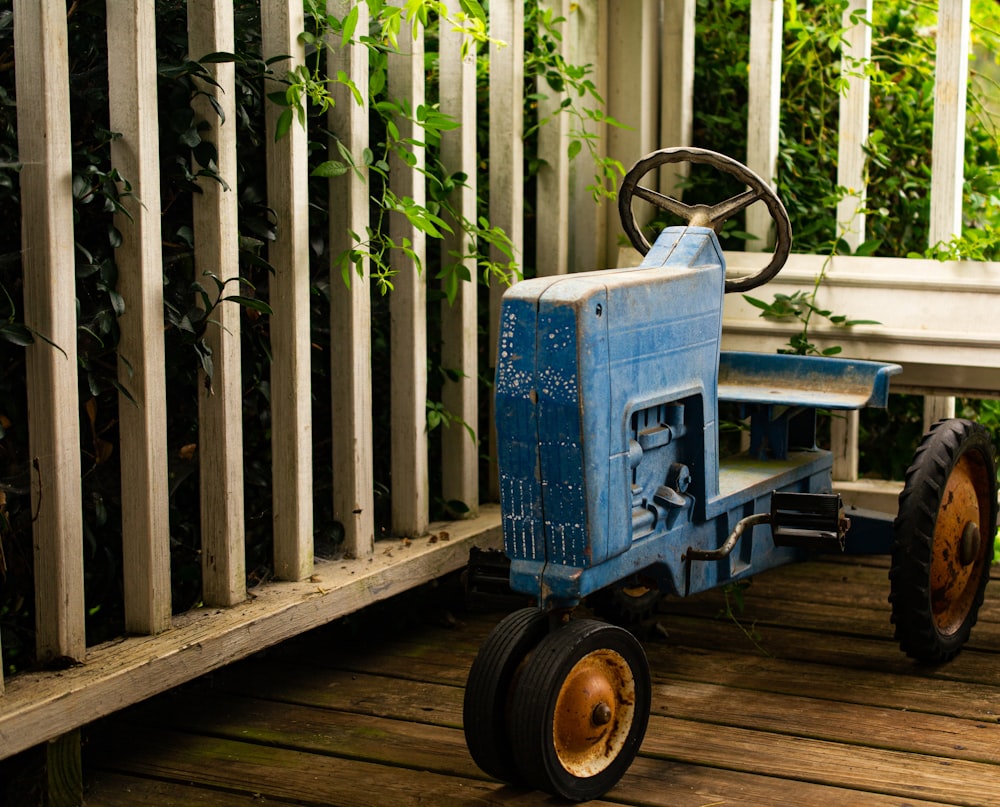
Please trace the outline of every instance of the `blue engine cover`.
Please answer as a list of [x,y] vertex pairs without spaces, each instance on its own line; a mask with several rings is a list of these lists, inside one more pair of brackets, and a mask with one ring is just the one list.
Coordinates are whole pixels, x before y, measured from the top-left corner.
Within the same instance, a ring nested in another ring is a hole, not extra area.
[[[503,299],[496,379],[496,417],[501,501],[506,552],[515,565],[558,564],[573,573],[602,563],[625,552],[635,540],[684,510],[687,516],[718,496],[717,383],[725,263],[713,232],[701,227],[677,227],[665,229],[640,267],[527,280],[509,289]],[[663,487],[672,473],[681,477],[670,490]]]

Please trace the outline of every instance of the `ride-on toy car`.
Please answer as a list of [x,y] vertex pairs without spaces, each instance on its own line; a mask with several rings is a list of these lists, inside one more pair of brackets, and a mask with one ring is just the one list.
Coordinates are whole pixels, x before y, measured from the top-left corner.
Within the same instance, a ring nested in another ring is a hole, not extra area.
[[[473,760],[490,776],[578,800],[598,797],[614,786],[630,765],[644,737],[650,709],[650,673],[642,647],[627,630],[598,620],[571,618],[570,612],[587,596],[605,588],[640,599],[648,589],[685,597],[804,557],[807,551],[892,552],[889,600],[901,649],[917,659],[938,663],[958,653],[976,619],[991,563],[997,494],[992,445],[983,427],[966,420],[941,421],[925,436],[909,469],[896,518],[851,512],[849,522],[831,484],[831,454],[816,447],[816,411],[887,405],[889,376],[901,370],[896,365],[821,357],[720,352],[723,293],[753,289],[778,273],[791,248],[791,227],[782,203],[764,181],[737,161],[704,149],[680,148],[655,151],[638,162],[624,178],[618,204],[625,232],[645,258],[639,267],[526,280],[509,289],[503,300],[496,377],[496,420],[503,532],[511,589],[532,596],[539,606],[516,611],[501,621],[484,642],[470,670],[464,704],[464,731]],[[726,219],[760,200],[776,222],[776,248],[767,267],[749,276],[728,280],[716,233]],[[639,185],[643,176],[662,165],[682,161],[706,163],[735,177],[750,189],[716,205],[689,205]],[[719,401],[733,401],[750,421],[750,451],[720,460],[717,422]],[[631,207],[635,196],[682,217],[687,226],[667,227],[650,246],[639,229]]]

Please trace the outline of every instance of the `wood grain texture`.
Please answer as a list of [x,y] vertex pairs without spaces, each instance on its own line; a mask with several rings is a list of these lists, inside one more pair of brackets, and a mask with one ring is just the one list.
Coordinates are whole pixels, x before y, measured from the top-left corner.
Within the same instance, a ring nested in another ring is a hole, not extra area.
[[[594,167],[591,161],[582,153],[570,163],[569,191],[570,199],[570,229],[567,261],[570,271],[586,271],[604,267],[606,263],[608,217],[605,202],[596,204],[588,187],[594,183]],[[569,45],[570,64],[593,66],[592,80],[599,95],[607,99],[608,55],[608,0],[590,0],[585,3],[575,3],[571,9],[565,35]],[[598,158],[607,156],[607,125],[586,118],[581,125],[582,131],[597,138],[594,142]],[[576,98],[581,110],[596,109],[600,106],[593,98]]]
[[[736,619],[722,615],[723,591],[666,602],[643,642],[652,670],[652,718],[638,758],[606,799],[616,804],[697,807],[714,804],[858,806],[1000,805],[1000,727],[996,705],[1000,684],[993,661],[1000,650],[1000,606],[987,598],[976,646],[965,649],[952,664],[932,669],[909,662],[888,636],[887,559],[838,557],[773,570],[757,576]],[[481,642],[502,614],[466,612],[446,625],[433,619],[433,602],[413,598],[384,613],[377,631],[336,629],[290,643],[114,720],[106,742],[96,737],[91,766],[99,782],[109,769],[237,795],[256,787],[262,796],[308,803],[366,804],[369,792],[389,793],[405,805],[429,798],[448,803],[548,803],[548,796],[487,781],[468,756],[461,731],[463,683]],[[97,803],[115,803],[114,783],[96,791]],[[426,776],[405,792],[398,783],[416,770]],[[151,750],[126,739],[139,731],[151,741]],[[759,631],[758,646],[746,640],[744,628]]]
[[[608,115],[628,127],[607,127],[608,154],[622,163],[626,170],[640,158],[661,145],[658,141],[659,113],[656,104],[649,103],[649,99],[657,97],[659,92],[660,62],[658,39],[660,7],[656,0],[621,0],[610,4],[608,18],[608,83],[606,99]],[[602,265],[589,268],[602,268],[616,265],[619,238],[623,233],[616,203],[603,205],[607,218],[607,243]],[[653,208],[649,205],[636,205],[635,212],[640,226],[652,217]],[[653,190],[657,190],[657,178],[652,174],[643,182]]]
[[[389,217],[389,235],[395,244],[409,243],[413,258],[396,248],[390,256],[394,288],[390,295],[391,480],[392,502],[392,530],[395,535],[420,536],[426,530],[429,518],[427,408],[426,234],[397,212]],[[412,35],[408,21],[399,37],[399,51],[388,53],[388,93],[394,101],[404,103],[413,116],[425,102],[423,28],[419,27]],[[413,145],[414,165],[408,165],[394,152],[390,157],[390,189],[400,199],[410,199],[421,207],[427,202],[424,175],[419,171],[427,164],[423,146]],[[423,132],[411,121],[397,115],[395,122],[402,140],[410,138],[422,144]],[[393,5],[403,5],[402,0],[393,0]]]
[[25,324],[41,336],[26,351],[32,510],[35,514],[33,525],[36,626],[36,650],[39,662],[64,657],[81,660],[85,648],[80,438],[76,340],[75,259],[73,240],[65,236],[73,230],[72,187],[66,9],[61,0],[18,0],[14,5],[14,37],[18,52],[17,97],[33,101],[21,104],[17,116],[20,176],[22,264]]
[[[538,101],[538,119],[547,121],[538,131],[538,159],[544,161],[537,174],[537,199],[535,210],[537,234],[534,260],[537,277],[562,274],[568,271],[569,234],[570,230],[568,192],[570,163],[568,154],[570,123],[568,114],[558,113],[563,99],[568,97],[566,91],[558,92],[550,87],[544,77],[538,77],[535,92],[545,97]],[[541,0],[538,9],[550,12],[554,17],[567,19],[570,14],[570,0]],[[568,43],[565,37],[558,44],[562,58],[568,57]],[[590,159],[585,150],[578,155],[581,161]]]
[[497,549],[501,544],[499,509],[488,505],[477,519],[435,523],[429,536],[419,540],[380,542],[373,558],[317,562],[312,580],[274,583],[256,587],[251,598],[233,609],[202,608],[175,617],[173,629],[159,636],[131,637],[89,648],[83,664],[63,671],[58,675],[26,672],[9,681],[0,704],[0,753],[9,756],[311,629],[442,576],[467,564],[470,546]]
[[[271,379],[274,552],[275,575],[286,580],[301,580],[312,574],[313,509],[311,396],[309,239],[308,224],[308,152],[307,131],[295,120],[284,137],[274,140],[281,108],[268,101],[265,106],[268,202],[277,222],[276,240],[269,245],[269,260],[276,272],[270,279],[270,304],[273,311],[270,328],[272,358]],[[304,47],[297,37],[305,29],[303,5],[281,0],[263,0],[261,8],[263,58],[286,55],[291,58],[272,65],[279,76],[304,61]],[[232,590],[233,603],[239,600],[240,591]]]
[[[330,286],[332,454],[334,472],[333,517],[344,526],[345,551],[352,557],[369,557],[373,551],[375,535],[373,477],[370,265],[366,259],[357,272],[352,264],[345,278],[338,267],[331,267]],[[330,129],[350,155],[360,175],[352,171],[329,180],[330,236],[329,250],[332,257],[357,247],[369,225],[369,192],[364,154],[369,145],[368,122],[368,50],[363,47],[341,47],[338,41],[328,53],[330,74],[343,70],[354,83],[365,102],[359,106],[348,87],[338,83],[332,87],[335,103],[328,116]],[[352,6],[357,8],[359,32],[368,30],[368,5],[344,0],[330,1],[328,12],[342,19]],[[329,159],[344,160],[335,143],[331,143]]]
[[[783,22],[783,8],[781,0],[752,0],[750,12],[750,46],[747,133],[748,137],[746,165],[772,186],[776,180],[780,107],[781,49]],[[763,251],[769,249],[773,241],[774,228],[769,213],[764,205],[757,203],[746,210],[746,230],[756,238],[746,243],[747,251]]]
[[[846,196],[837,203],[838,234],[854,249],[865,241],[865,215],[863,210],[867,196],[866,185],[867,180],[865,147],[868,139],[870,94],[870,79],[863,74],[864,67],[871,59],[872,36],[870,22],[872,18],[872,0],[852,0],[843,11],[843,25],[845,29],[841,67],[841,74],[847,81],[846,91],[840,96],[840,111],[837,174],[837,184],[846,190]],[[856,14],[862,14],[865,22],[851,22]]]
[[[460,501],[467,507],[470,515],[477,514],[479,503],[479,366],[477,311],[479,279],[474,240],[463,231],[461,221],[451,220],[453,232],[445,235],[441,244],[442,264],[459,263],[469,279],[460,283],[454,302],[444,300],[441,305],[441,364],[456,374],[442,383],[442,399],[445,409],[461,421],[441,429],[442,456],[448,459],[442,465],[442,495],[445,501]],[[441,160],[449,174],[462,173],[468,178],[452,192],[450,203],[461,218],[474,224],[477,220],[478,163],[476,149],[476,43],[442,23],[439,35],[440,60],[439,103],[441,112],[462,123],[458,129],[443,132],[441,136]],[[460,10],[458,0],[449,0],[450,13]],[[468,424],[475,431],[475,438],[461,424]],[[462,56],[463,42],[468,51]]]
[[[202,373],[199,386],[199,439],[198,454],[201,500],[202,591],[206,603],[228,605],[245,599],[245,528],[242,413],[241,316],[239,305],[222,302],[211,315],[218,325],[209,328],[205,338],[212,352],[213,371],[210,387]],[[238,282],[240,272],[237,191],[236,85],[234,63],[223,62],[205,65],[218,86],[205,82],[197,83],[201,93],[191,102],[197,119],[205,128],[201,138],[216,145],[216,169],[223,183],[204,178],[199,179],[200,193],[192,194],[196,276],[214,302],[221,296],[246,293]],[[225,0],[190,4],[188,14],[189,51],[197,58],[209,53],[234,52],[233,5]],[[209,272],[227,284],[220,294]],[[219,105],[223,118],[215,111],[208,98]]]

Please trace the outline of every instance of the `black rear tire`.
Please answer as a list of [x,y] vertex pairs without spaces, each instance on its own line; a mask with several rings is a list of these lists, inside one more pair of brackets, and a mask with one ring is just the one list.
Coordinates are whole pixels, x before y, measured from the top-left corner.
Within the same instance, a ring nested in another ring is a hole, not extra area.
[[941,663],[954,657],[966,642],[975,623],[989,577],[997,517],[997,484],[992,444],[986,428],[966,419],[950,419],[936,423],[923,439],[908,470],[893,529],[894,539],[890,572],[890,600],[896,639],[905,653],[924,663]]

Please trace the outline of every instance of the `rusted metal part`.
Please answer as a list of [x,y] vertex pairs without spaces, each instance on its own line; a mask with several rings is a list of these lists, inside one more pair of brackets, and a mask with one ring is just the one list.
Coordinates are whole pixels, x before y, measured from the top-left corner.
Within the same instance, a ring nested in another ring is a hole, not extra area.
[[690,546],[682,556],[682,562],[688,562],[693,560],[706,561],[720,560],[729,556],[746,530],[760,524],[770,523],[771,517],[770,513],[760,513],[749,516],[738,521],[735,527],[721,547],[714,550],[697,550]]
[[620,753],[628,736],[634,718],[635,682],[630,666],[620,654],[610,649],[602,649],[587,654],[576,663],[564,680],[557,699],[553,719],[553,737],[555,751],[562,766],[573,775],[582,778],[595,776],[605,769]]
[[980,535],[979,526],[984,510],[977,491],[985,488],[976,481],[984,472],[980,464],[974,461],[973,455],[967,453],[961,457],[952,470],[945,485],[935,525],[930,573],[930,588],[931,608],[936,626],[945,635],[956,632],[964,622],[975,597],[987,549]]

